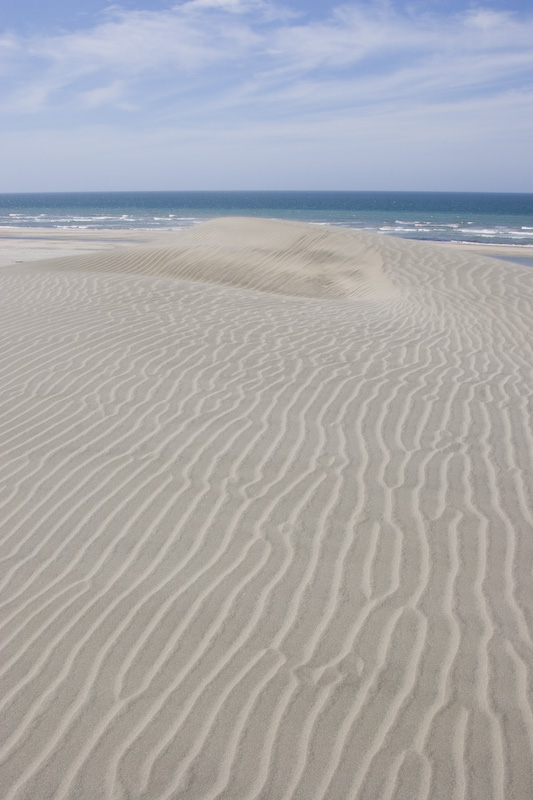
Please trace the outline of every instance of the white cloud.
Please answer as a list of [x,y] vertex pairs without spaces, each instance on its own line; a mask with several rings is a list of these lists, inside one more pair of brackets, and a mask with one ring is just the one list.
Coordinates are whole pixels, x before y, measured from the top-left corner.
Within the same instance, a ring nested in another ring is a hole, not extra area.
[[125,98],[125,87],[123,81],[116,80],[109,84],[104,86],[95,88],[81,93],[80,97],[82,102],[89,108],[94,108],[103,105],[112,105],[127,111],[132,111],[136,109],[135,105],[128,102]]
[[[139,107],[152,96],[153,87],[142,87],[147,82],[157,82],[168,99],[188,81],[198,81],[203,92],[220,101],[221,82],[234,101],[239,95],[249,102],[280,99],[302,91],[303,80],[319,94],[330,91],[333,84],[372,82],[376,90],[401,86],[404,97],[430,85],[451,91],[468,86],[486,86],[490,80],[517,79],[532,67],[533,16],[519,20],[508,13],[479,9],[449,18],[427,14],[415,17],[397,13],[388,4],[367,5],[351,4],[339,6],[326,21],[295,22],[290,20],[271,22],[285,10],[265,0],[191,0],[162,11],[110,9],[108,20],[91,28],[45,37],[5,37],[3,71],[9,76],[11,63],[14,67],[13,80],[18,84],[7,107],[41,110],[47,99],[68,104],[80,93],[97,92],[102,85],[129,84]],[[94,86],[78,86],[92,80]],[[64,90],[59,101],[58,90]]]
[[331,163],[330,147],[346,153],[357,146],[375,154],[377,146],[394,152],[395,142],[401,139],[406,153],[412,141],[430,151],[433,142],[465,143],[467,151],[475,138],[488,142],[521,141],[533,136],[533,109],[529,94],[533,80],[533,14],[518,15],[479,7],[453,15],[399,12],[389,3],[343,3],[322,18],[298,16],[281,4],[265,0],[188,0],[161,10],[126,10],[112,6],[99,24],[54,35],[23,37],[13,34],[0,38],[0,70],[5,88],[0,110],[8,129],[30,125],[55,131],[55,142],[93,124],[107,139],[106,151],[119,147],[118,164],[139,145],[139,136],[147,135],[147,150],[161,136],[165,142],[159,158],[175,157],[181,146],[200,170],[201,158],[212,165],[221,147],[237,161],[245,151],[250,162],[286,142],[287,164],[299,162],[297,141],[314,148],[315,156]]
[[206,68],[215,62],[234,57],[235,53],[241,54],[250,50],[257,38],[251,29],[235,20],[192,19],[185,12],[138,12],[122,13],[120,18],[100,25],[91,30],[73,33],[30,44],[32,54],[49,59],[51,65],[63,65],[67,63],[80,72],[99,71],[103,68],[133,74],[171,67],[181,70]]
[[234,13],[244,13],[253,8],[264,6],[264,3],[260,0],[190,0],[177,7],[184,11],[192,10],[211,9],[222,10]]

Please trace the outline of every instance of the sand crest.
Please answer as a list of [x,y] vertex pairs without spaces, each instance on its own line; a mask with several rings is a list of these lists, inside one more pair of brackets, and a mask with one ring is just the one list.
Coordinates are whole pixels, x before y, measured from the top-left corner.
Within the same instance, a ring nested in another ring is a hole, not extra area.
[[533,499],[532,494],[533,270],[457,250],[319,226],[262,220],[224,219],[146,244],[4,268],[1,272],[0,433],[0,782],[3,800],[490,800],[527,800],[533,784]]
[[291,296],[344,299],[353,297],[388,296],[396,293],[394,284],[387,279],[381,268],[383,259],[375,244],[377,237],[360,232],[355,238],[351,230],[332,231],[329,227],[254,218],[221,218],[177,234],[165,231],[165,246],[154,246],[155,241],[144,247],[122,248],[120,252],[98,253],[90,257],[54,259],[41,263],[40,269],[77,270],[147,275],[213,283]]

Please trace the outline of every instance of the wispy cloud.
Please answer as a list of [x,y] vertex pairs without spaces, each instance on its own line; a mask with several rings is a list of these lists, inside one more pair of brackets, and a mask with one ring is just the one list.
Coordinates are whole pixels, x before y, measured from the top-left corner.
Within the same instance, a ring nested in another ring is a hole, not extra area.
[[[108,95],[124,108],[124,96],[130,95],[130,109],[151,105],[152,92],[157,82],[168,102],[182,94],[185,82],[197,83],[214,102],[227,97],[247,103],[274,102],[276,86],[280,103],[304,96],[306,83],[317,99],[331,94],[336,82],[343,93],[348,81],[365,95],[364,84],[372,85],[377,97],[400,87],[403,96],[430,89],[451,93],[470,87],[488,87],[491,82],[523,81],[533,68],[533,16],[520,19],[507,12],[478,8],[452,17],[433,14],[410,16],[382,3],[371,5],[347,4],[335,8],[327,20],[300,20],[267,0],[191,0],[162,11],[109,9],[107,20],[90,28],[41,37],[6,36],[3,42],[3,71],[15,85],[4,97],[6,111],[37,111],[78,100],[85,105],[89,91],[100,92],[102,85],[122,86],[122,90]],[[348,92],[350,104],[357,100],[353,90]]]
[[132,125],[153,139],[164,131],[179,142],[198,136],[213,143],[233,134],[262,138],[261,129],[282,142],[293,135],[317,141],[322,137],[324,148],[335,145],[336,137],[373,137],[392,142],[394,135],[418,138],[421,130],[429,136],[469,137],[472,129],[483,139],[507,126],[509,141],[533,131],[533,111],[528,103],[533,79],[533,15],[477,6],[454,14],[438,12],[439,5],[427,4],[416,12],[387,1],[330,3],[318,16],[272,0],[188,0],[160,9],[108,7],[98,21],[89,26],[28,37],[12,32],[0,38],[0,72],[4,88],[0,100],[4,129],[16,130],[18,126],[62,130],[92,126],[132,140]]
[[81,93],[81,101],[89,108],[95,108],[99,106],[112,105],[127,111],[136,111],[135,105],[127,103],[123,100],[124,94],[124,86],[123,81],[116,80],[109,84],[94,88]]

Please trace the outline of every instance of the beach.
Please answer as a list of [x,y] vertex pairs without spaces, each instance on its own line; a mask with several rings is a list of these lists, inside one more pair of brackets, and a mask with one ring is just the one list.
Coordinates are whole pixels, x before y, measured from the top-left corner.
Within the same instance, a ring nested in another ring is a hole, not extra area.
[[[175,230],[131,229],[112,230],[106,229],[81,230],[38,227],[21,228],[13,227],[0,228],[0,267],[32,261],[94,253],[110,249],[138,244],[145,245],[163,246],[175,240]],[[464,242],[437,242],[438,246],[448,250],[452,248],[451,252],[460,250],[472,254],[502,258],[533,259],[533,246],[516,244],[510,245],[499,244],[495,245]]]
[[0,786],[5,800],[528,800],[533,782],[533,495],[532,491],[533,269],[498,259],[500,248],[418,242],[343,228],[275,220],[227,217],[180,231],[75,231],[3,229],[0,234],[1,329],[0,458]]
[[98,230],[85,231],[75,230],[62,230],[36,227],[23,229],[12,227],[0,228],[0,267],[34,261],[94,253],[117,247],[161,241],[167,232],[159,232],[124,230],[120,231]]

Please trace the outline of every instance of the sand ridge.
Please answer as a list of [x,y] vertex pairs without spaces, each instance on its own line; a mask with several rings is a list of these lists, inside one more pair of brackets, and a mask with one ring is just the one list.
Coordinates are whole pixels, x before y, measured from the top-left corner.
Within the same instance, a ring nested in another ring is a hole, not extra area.
[[0,425],[0,785],[6,800],[382,800],[472,798],[527,800],[533,782],[532,635],[533,510],[531,456],[533,272],[528,268],[417,243],[299,224],[227,219],[185,232],[162,250],[151,245],[4,269],[1,274]]
[[347,229],[336,230],[329,227],[284,221],[253,218],[223,218],[213,220],[183,232],[166,235],[166,246],[125,247],[119,252],[97,253],[91,257],[66,258],[38,263],[38,268],[138,274],[206,282],[295,296],[323,298],[380,297],[395,294],[395,286],[383,276],[382,262],[375,236],[357,233]]

